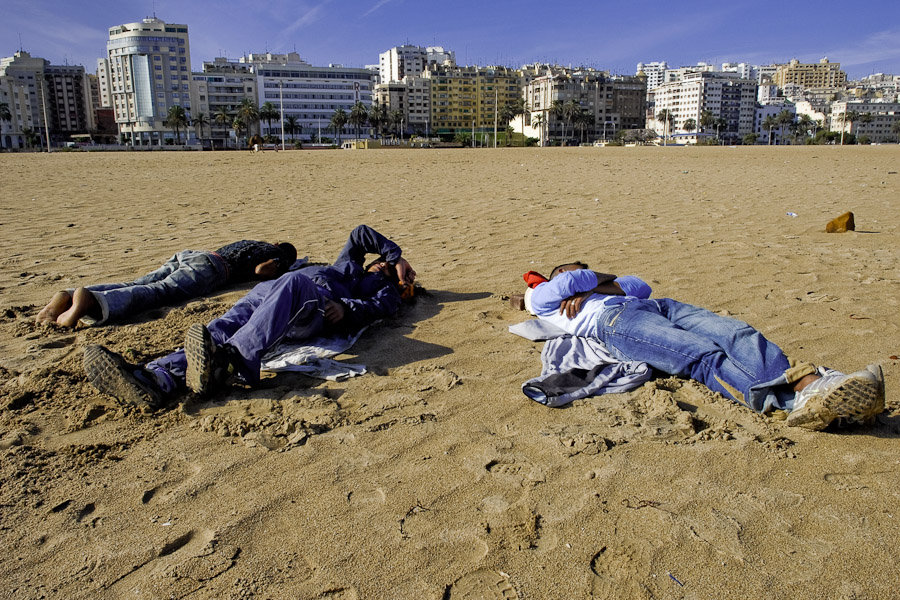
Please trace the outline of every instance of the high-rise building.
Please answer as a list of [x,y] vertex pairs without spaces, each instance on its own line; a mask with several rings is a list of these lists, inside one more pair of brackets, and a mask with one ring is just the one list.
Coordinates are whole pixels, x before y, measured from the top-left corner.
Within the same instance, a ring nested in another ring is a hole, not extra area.
[[430,80],[430,129],[433,134],[452,135],[462,132],[480,134],[493,132],[495,125],[505,130],[506,123],[497,123],[496,119],[499,109],[508,104],[516,104],[521,97],[520,75],[518,71],[502,66],[479,67],[475,66],[462,67],[445,64],[433,64],[426,67],[424,77]]
[[91,105],[90,88],[83,65],[52,65],[45,59],[31,56],[28,52],[19,51],[12,57],[0,59],[0,96],[10,109],[12,120],[3,129],[9,138],[2,141],[4,147],[21,147],[26,129],[40,135],[41,146],[46,144],[48,134],[53,144],[71,140],[73,134],[86,134],[93,126],[93,119],[89,109]]
[[845,85],[847,80],[845,72],[840,69],[840,63],[831,63],[827,58],[823,58],[819,63],[803,64],[794,58],[787,64],[777,64],[772,83],[782,88],[788,84],[794,83],[806,88],[841,87]]
[[455,52],[437,46],[431,47],[424,47],[409,45],[393,47],[379,55],[379,73],[380,83],[398,82],[409,76],[416,77],[421,76],[426,67],[430,65],[444,65],[451,66],[455,65]]
[[[282,107],[285,119],[292,116],[301,129],[300,138],[309,140],[320,137],[323,130],[327,133],[336,110],[341,109],[349,116],[355,103],[360,102],[368,109],[372,103],[372,95],[376,74],[369,69],[345,67],[340,65],[314,66],[302,60],[296,52],[286,54],[251,54],[239,60],[252,66],[257,77],[258,105],[270,101],[281,113]],[[264,121],[260,126],[263,135],[281,135],[280,119],[270,128]]]
[[653,89],[665,82],[665,73],[668,69],[668,64],[664,61],[659,62],[641,63],[637,63],[636,75],[644,75],[646,78],[648,95]]
[[[679,131],[686,142],[695,142],[702,137],[716,135],[725,140],[737,141],[753,130],[756,111],[757,85],[756,81],[738,78],[736,74],[716,72],[695,72],[684,74],[680,80],[664,83],[655,90],[655,115],[664,112],[671,117],[671,127],[665,128],[665,120],[654,119],[655,130],[661,135],[667,132]],[[713,124],[707,124],[711,117]]]
[[7,124],[0,121],[3,133],[3,147],[25,147],[30,137],[44,148],[48,133],[45,128],[45,123],[49,123],[49,111],[47,107],[50,100],[50,91],[43,72],[50,63],[42,58],[32,57],[27,51],[21,50],[12,56],[0,59],[0,102],[6,102],[11,112],[12,120]]
[[188,25],[182,24],[168,24],[154,16],[137,22],[110,27],[107,48],[109,67],[109,92],[120,133],[134,144],[162,144],[166,138],[176,138],[172,128],[164,124],[172,107],[181,105],[189,119],[191,114],[190,95],[191,71]]

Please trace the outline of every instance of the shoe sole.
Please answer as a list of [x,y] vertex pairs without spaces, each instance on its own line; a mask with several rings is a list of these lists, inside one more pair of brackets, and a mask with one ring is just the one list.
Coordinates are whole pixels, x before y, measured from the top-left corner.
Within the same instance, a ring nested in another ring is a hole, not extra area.
[[185,375],[187,387],[198,395],[206,395],[210,390],[210,383],[212,379],[213,363],[213,354],[215,350],[215,345],[209,332],[203,324],[193,324],[186,333],[185,348],[187,363]]
[[818,398],[811,398],[807,405],[796,414],[789,414],[786,421],[787,425],[818,431],[823,430],[835,420],[839,420],[844,423],[857,423],[862,422],[884,411],[884,381],[881,367],[877,365],[870,365],[860,375],[848,378],[839,386],[825,395]]
[[90,345],[85,349],[83,357],[83,368],[89,380],[98,391],[144,409],[153,409],[160,403],[160,397],[137,380],[130,372],[124,360],[118,355],[99,345]]

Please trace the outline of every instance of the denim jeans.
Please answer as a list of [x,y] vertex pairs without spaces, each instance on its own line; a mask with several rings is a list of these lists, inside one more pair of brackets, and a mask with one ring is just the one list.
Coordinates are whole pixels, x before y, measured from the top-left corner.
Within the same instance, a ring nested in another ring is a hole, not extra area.
[[147,309],[170,305],[207,294],[224,284],[227,276],[225,263],[213,253],[203,251],[185,250],[177,253],[158,269],[132,282],[92,285],[85,288],[93,294],[101,309],[101,318],[97,324],[130,316]]
[[758,412],[764,412],[772,408],[788,410],[792,407],[794,395],[786,375],[791,366],[782,350],[749,325],[739,320],[721,316],[704,309],[670,299],[645,300],[635,299],[599,314],[599,337],[613,356],[621,360],[641,361],[662,372],[697,380],[713,390]]
[[[291,271],[274,280],[265,281],[258,284],[222,316],[209,323],[207,327],[214,341],[219,345],[228,344],[238,351],[242,359],[242,364],[237,365],[239,374],[250,384],[258,382],[261,358],[265,352],[284,338],[303,339],[316,336],[322,331],[324,324],[324,306],[327,296],[311,279],[298,271]],[[153,370],[160,368],[165,369],[177,385],[183,385],[187,360],[182,349],[148,364],[147,368]],[[169,393],[175,390],[165,389]]]

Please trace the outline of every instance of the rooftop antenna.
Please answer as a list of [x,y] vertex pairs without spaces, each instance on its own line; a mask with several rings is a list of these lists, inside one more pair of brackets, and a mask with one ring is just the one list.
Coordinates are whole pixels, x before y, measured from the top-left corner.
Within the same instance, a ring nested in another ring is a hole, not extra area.
[[157,1],[153,0],[152,5],[153,13],[153,17],[156,18],[156,2]]

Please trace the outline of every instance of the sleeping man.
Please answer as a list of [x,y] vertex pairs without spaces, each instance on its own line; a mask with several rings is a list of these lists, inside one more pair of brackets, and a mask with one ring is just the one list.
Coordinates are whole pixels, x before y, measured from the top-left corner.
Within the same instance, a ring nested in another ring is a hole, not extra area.
[[871,365],[855,373],[847,374],[806,363],[789,362],[782,350],[749,325],[741,321],[718,315],[704,309],[670,299],[650,299],[650,287],[638,278],[630,276],[622,277],[591,271],[584,263],[572,262],[555,267],[548,279],[534,285],[529,295],[530,311],[574,336],[596,339],[604,345],[611,356],[618,360],[643,362],[664,373],[693,379],[728,398],[759,412],[780,409],[788,412],[787,424],[820,431],[836,420],[852,422],[868,419],[884,410],[884,382],[880,365]]

